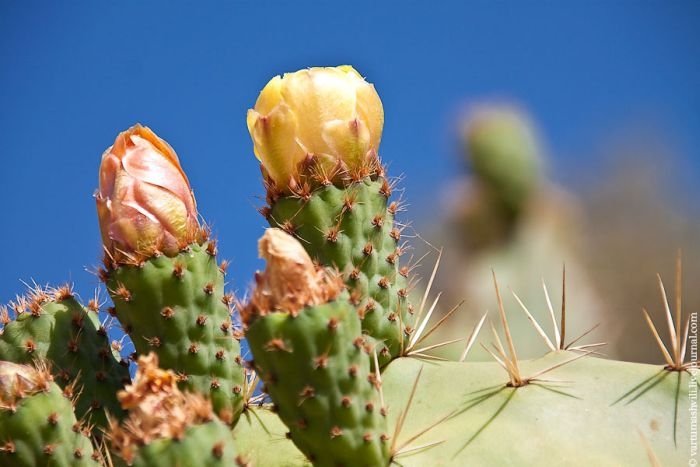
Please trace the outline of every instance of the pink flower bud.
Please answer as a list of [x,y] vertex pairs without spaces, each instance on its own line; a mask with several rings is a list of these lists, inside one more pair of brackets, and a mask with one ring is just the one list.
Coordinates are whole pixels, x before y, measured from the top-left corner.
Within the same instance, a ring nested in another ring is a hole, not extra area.
[[113,261],[135,263],[159,253],[172,256],[197,239],[200,232],[197,216],[196,203],[186,176],[173,149],[148,128],[138,124],[118,135],[113,145],[103,153],[99,174],[99,188],[96,194],[97,209],[105,252]]

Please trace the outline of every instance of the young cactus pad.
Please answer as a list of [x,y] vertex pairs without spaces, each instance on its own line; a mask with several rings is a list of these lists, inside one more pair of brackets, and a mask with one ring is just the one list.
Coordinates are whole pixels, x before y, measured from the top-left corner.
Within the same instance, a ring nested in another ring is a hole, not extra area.
[[49,360],[54,379],[62,389],[71,386],[76,387],[76,413],[79,418],[87,420],[96,427],[95,434],[101,434],[100,429],[106,427],[106,413],[120,419],[122,412],[115,393],[130,381],[127,362],[117,359],[110,346],[106,331],[99,323],[97,305],[91,302],[90,309],[83,307],[73,295],[70,288],[66,286],[53,290],[45,290],[37,287],[26,296],[19,298],[11,304],[16,314],[14,321],[5,316],[5,324],[0,335],[0,360],[28,364],[38,360]]
[[375,339],[382,366],[403,352],[413,329],[412,309],[408,301],[407,268],[400,268],[400,257],[405,248],[400,242],[401,230],[393,222],[399,203],[388,201],[393,187],[386,178],[377,154],[383,123],[382,104],[373,86],[368,83],[351,67],[307,69],[273,78],[262,91],[254,109],[249,111],[248,124],[256,155],[261,160],[269,206],[262,211],[272,226],[280,228],[298,238],[316,262],[339,269],[350,292],[350,299],[361,319],[363,332]]
[[243,312],[247,336],[257,370],[284,423],[289,427],[291,440],[316,466],[380,466],[389,464],[389,437],[385,421],[386,412],[377,389],[377,376],[371,372],[368,350],[361,333],[360,320],[345,294],[340,295],[341,288],[338,279],[315,267],[297,240],[279,230],[269,229],[260,241],[260,253],[268,262],[267,270],[258,275],[257,285],[250,302]]
[[114,302],[114,312],[133,341],[137,353],[143,355],[151,351],[157,354],[163,367],[176,372],[184,389],[208,395],[217,414],[227,422],[235,422],[243,407],[242,389],[243,373],[239,358],[240,347],[231,322],[230,300],[224,293],[224,270],[216,261],[216,244],[198,224],[195,202],[185,175],[173,150],[148,129],[137,125],[119,135],[114,145],[105,152],[100,171],[100,189],[97,195],[98,212],[105,250],[105,264],[104,279]]
[[219,467],[246,464],[236,455],[230,428],[215,416],[210,403],[200,395],[181,392],[177,387],[177,377],[173,372],[159,369],[157,356],[153,353],[138,360],[139,369],[134,383],[118,395],[129,415],[122,426],[115,424],[110,429],[109,436],[114,454],[114,466],[155,467],[186,466]]
[[36,367],[0,361],[0,466],[31,467],[41,466],[70,467],[95,466],[100,465],[95,459],[99,459],[94,450],[89,437],[89,430],[81,426],[74,413],[71,399],[52,380],[51,374],[42,363]]

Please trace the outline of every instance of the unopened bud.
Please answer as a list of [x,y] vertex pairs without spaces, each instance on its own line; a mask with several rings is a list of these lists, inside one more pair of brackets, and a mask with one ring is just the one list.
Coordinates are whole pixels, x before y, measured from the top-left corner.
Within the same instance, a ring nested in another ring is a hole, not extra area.
[[243,320],[248,323],[255,315],[262,315],[275,311],[280,311],[295,314],[304,307],[325,303],[337,297],[343,286],[339,276],[330,271],[318,268],[313,262],[298,240],[280,229],[272,228],[266,230],[258,245],[260,257],[266,260],[266,269],[256,276],[256,286],[249,304],[242,312]]
[[316,171],[323,171],[327,174],[348,172],[353,174],[370,164],[376,156],[381,138],[384,119],[382,103],[373,85],[366,82],[352,66],[306,69],[274,77],[262,90],[254,108],[248,111],[247,123],[254,145],[254,152],[278,190],[286,191],[292,182],[306,174],[300,163],[311,158],[317,162]]
[[99,173],[99,188],[96,194],[97,207],[103,242],[107,254],[117,262],[142,260],[159,252],[172,256],[197,238],[200,230],[197,218],[196,203],[186,176],[173,149],[148,128],[138,124],[119,134],[113,146],[107,149],[103,155]]

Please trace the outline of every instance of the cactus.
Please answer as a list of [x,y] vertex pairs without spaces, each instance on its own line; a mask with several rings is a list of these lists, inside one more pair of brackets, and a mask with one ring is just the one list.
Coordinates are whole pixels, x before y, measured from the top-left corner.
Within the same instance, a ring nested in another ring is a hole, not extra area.
[[158,369],[158,357],[152,353],[138,360],[139,367],[134,383],[118,394],[123,406],[130,413],[123,425],[113,424],[108,434],[115,457],[115,466],[127,465],[137,467],[153,466],[198,465],[209,467],[234,465],[244,465],[241,458],[236,456],[232,435],[228,426],[216,417],[212,410],[211,403],[198,394],[182,393],[177,386],[177,376],[173,371]]
[[106,427],[106,413],[119,418],[122,412],[115,393],[130,380],[127,362],[118,360],[110,347],[105,328],[99,323],[97,303],[93,300],[87,309],[78,302],[69,285],[55,289],[44,289],[37,287],[26,296],[20,297],[11,305],[17,316],[12,321],[7,314],[3,318],[4,326],[0,335],[0,360],[28,364],[36,360],[46,360],[50,362],[54,379],[62,388],[73,386],[79,389],[76,393],[76,413],[79,418],[88,420],[96,427],[95,434],[99,435],[100,429]]
[[37,362],[36,366],[16,364],[0,360],[0,464],[19,467],[32,467],[42,465],[57,466],[98,466],[99,453],[94,451],[89,436],[90,430],[78,421],[73,410],[71,387],[61,390],[53,381],[53,377],[44,362]]
[[383,108],[376,91],[351,67],[314,68],[273,78],[262,91],[254,108],[248,112],[248,127],[254,142],[255,154],[262,162],[269,206],[261,210],[272,226],[281,228],[299,239],[316,262],[340,269],[350,292],[350,298],[362,321],[362,331],[375,339],[382,366],[404,352],[408,338],[413,330],[412,308],[408,301],[407,268],[400,268],[400,257],[406,247],[400,243],[401,228],[394,225],[394,217],[399,208],[399,202],[387,202],[393,189],[377,156],[383,123]]
[[342,286],[339,278],[316,269],[308,255],[298,242],[280,230],[269,229],[260,241],[259,250],[268,263],[267,270],[259,276],[251,301],[242,312],[249,344],[255,360],[255,367],[266,386],[266,390],[278,408],[279,416],[289,428],[291,439],[314,464],[319,466],[352,465],[387,465],[389,456],[386,412],[375,386],[378,382],[376,375],[371,373],[367,347],[361,334],[360,319],[345,295],[339,297]]
[[235,422],[242,409],[243,370],[240,364],[240,348],[231,321],[231,298],[223,293],[225,266],[216,263],[216,241],[208,239],[208,233],[197,221],[196,204],[186,177],[172,148],[147,128],[138,125],[118,135],[114,145],[105,152],[100,169],[100,188],[97,195],[98,212],[105,250],[105,266],[103,276],[114,302],[114,312],[133,341],[137,353],[142,355],[155,351],[163,367],[177,372],[183,388],[210,396],[217,415],[229,422]]
[[[674,313],[659,279],[671,342],[666,346],[650,314],[644,315],[665,359],[665,366],[621,362],[595,357],[600,345],[566,340],[571,321],[563,304],[560,320],[548,306],[555,333],[551,338],[523,302],[518,303],[550,352],[538,359],[519,360],[517,350],[523,339],[514,339],[505,305],[494,277],[500,331],[491,323],[493,346],[485,347],[493,362],[465,361],[487,317],[482,318],[470,333],[459,361],[443,361],[425,352],[444,343],[418,348],[446,319],[429,326],[437,301],[426,310],[428,290],[415,313],[407,300],[406,268],[399,265],[401,231],[393,225],[397,204],[387,202],[391,189],[377,155],[384,114],[376,92],[351,67],[306,70],[271,79],[247,117],[255,151],[261,162],[269,205],[264,211],[272,226],[258,244],[267,269],[257,274],[250,299],[239,308],[253,358],[243,369],[232,313],[234,299],[223,291],[225,265],[216,263],[216,244],[200,224],[193,195],[174,151],[151,131],[138,125],[121,134],[102,158],[97,204],[105,255],[103,277],[115,306],[110,311],[132,338],[138,358],[136,381],[117,393],[115,377],[125,371],[113,361],[91,304],[88,312],[64,289],[50,293],[40,290],[14,304],[18,315],[14,321],[3,311],[0,356],[24,362],[36,357],[53,362],[57,377],[70,368],[72,380],[56,385],[41,359],[34,367],[0,362],[0,464],[5,465],[93,465],[102,461],[74,412],[70,397],[77,398],[79,418],[94,421],[101,415],[85,410],[85,400],[118,401],[126,413],[121,421],[113,408],[105,441],[107,464],[146,467],[173,465],[370,466],[407,465],[677,465],[688,460],[692,414],[682,404],[696,394],[695,366],[685,360],[690,322],[682,314],[679,261]],[[110,387],[98,385],[101,371],[109,372]],[[260,377],[268,394],[254,395]]]

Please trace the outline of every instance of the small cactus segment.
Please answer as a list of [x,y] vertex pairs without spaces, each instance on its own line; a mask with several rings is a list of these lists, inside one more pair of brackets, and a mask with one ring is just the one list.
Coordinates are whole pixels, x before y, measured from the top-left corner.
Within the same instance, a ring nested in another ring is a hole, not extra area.
[[89,429],[82,427],[76,418],[70,398],[53,382],[50,372],[40,364],[36,367],[1,361],[0,369],[0,466],[32,467],[46,465],[59,467],[66,466],[97,466],[99,457],[93,449],[89,436]]
[[296,236],[316,262],[339,269],[350,293],[350,299],[362,321],[362,331],[377,340],[378,346],[377,350],[382,364],[399,355],[406,345],[412,329],[412,308],[407,299],[407,268],[402,269],[399,264],[402,251],[400,228],[395,227],[394,220],[397,203],[388,203],[389,185],[385,178],[367,177],[360,181],[341,188],[333,185],[318,188],[307,197],[285,196],[273,202],[268,218],[272,227],[279,227]]
[[129,417],[122,426],[112,425],[110,432],[115,467],[125,465],[139,467],[201,466],[206,467],[245,465],[244,461],[235,454],[232,435],[229,427],[214,415],[210,402],[198,394],[182,393],[177,387],[177,376],[173,372],[159,369],[155,353],[139,359],[139,368],[134,384],[118,394],[125,409],[129,410]]
[[148,128],[137,125],[119,134],[114,144],[102,156],[96,202],[105,253],[105,269],[103,276],[115,305],[114,312],[131,338],[138,354],[156,352],[163,367],[177,372],[183,388],[209,396],[216,412],[223,420],[234,423],[242,410],[243,369],[239,362],[240,346],[234,335],[231,319],[230,300],[224,294],[224,267],[216,264],[216,242],[208,240],[208,231],[199,225],[196,203],[186,176],[173,149]]
[[217,414],[226,421],[234,422],[242,410],[243,369],[240,363],[240,347],[231,322],[230,300],[223,295],[224,275],[216,262],[214,242],[199,246],[196,242],[173,258],[163,255],[145,261],[141,267],[123,265],[109,272],[108,286],[115,305],[115,312],[127,333],[131,336],[137,353],[143,355],[152,351],[157,354],[162,367],[175,371],[181,383],[180,388],[209,396]]
[[10,305],[16,313],[15,319],[3,316],[4,326],[0,334],[0,359],[17,363],[28,364],[38,359],[49,361],[55,381],[62,388],[76,386],[76,413],[79,418],[87,420],[96,427],[95,434],[99,434],[99,428],[106,428],[106,413],[118,418],[123,414],[115,393],[129,381],[128,363],[118,360],[111,349],[107,335],[98,318],[97,304],[91,302],[89,310],[83,307],[74,297],[68,286],[53,290],[34,289],[27,297],[21,297]]
[[291,439],[315,466],[380,466],[389,464],[389,438],[385,419],[386,413],[377,390],[379,382],[371,371],[370,358],[357,314],[345,295],[340,293],[342,286],[338,278],[316,268],[298,242],[280,230],[270,229],[260,241],[260,252],[267,261],[267,271],[258,275],[256,289],[243,315],[247,328],[246,334],[254,359],[255,366],[277,408],[279,416],[289,429]]
[[393,226],[398,203],[387,203],[393,187],[386,178],[377,153],[381,138],[384,118],[382,103],[375,89],[353,67],[341,66],[332,68],[311,68],[275,77],[263,89],[253,109],[249,110],[247,121],[256,156],[261,162],[269,206],[263,210],[272,227],[279,227],[298,238],[316,262],[340,269],[351,294],[350,298],[362,320],[363,331],[376,340],[381,366],[401,354],[413,326],[410,306],[406,301],[408,268],[399,268],[399,258],[403,250],[400,240],[401,229]]
[[502,213],[514,216],[519,215],[534,193],[540,188],[542,167],[541,152],[533,125],[525,114],[515,108],[490,106],[476,109],[466,123],[463,132],[463,143],[471,168],[481,184],[496,205],[493,207],[506,211]]

